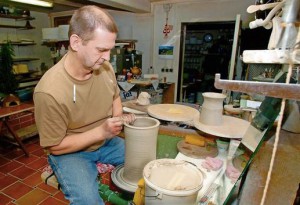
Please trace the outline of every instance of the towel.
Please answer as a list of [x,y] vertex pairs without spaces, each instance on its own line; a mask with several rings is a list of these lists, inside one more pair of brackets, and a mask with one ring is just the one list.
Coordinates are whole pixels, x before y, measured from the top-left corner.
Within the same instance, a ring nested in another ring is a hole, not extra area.
[[209,157],[206,157],[205,161],[202,162],[201,166],[206,169],[208,170],[206,171],[216,171],[220,169],[223,165],[223,161],[221,159]]

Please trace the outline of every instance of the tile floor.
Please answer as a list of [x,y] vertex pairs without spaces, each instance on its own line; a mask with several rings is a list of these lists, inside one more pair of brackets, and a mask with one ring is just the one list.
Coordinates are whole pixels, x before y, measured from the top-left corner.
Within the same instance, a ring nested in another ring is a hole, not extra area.
[[44,167],[48,165],[46,156],[39,144],[38,135],[27,140],[23,141],[25,145],[30,153],[30,157],[26,157],[21,149],[14,145],[0,140],[0,205],[65,205],[69,203],[64,197],[62,192],[44,183],[41,179],[41,174]]

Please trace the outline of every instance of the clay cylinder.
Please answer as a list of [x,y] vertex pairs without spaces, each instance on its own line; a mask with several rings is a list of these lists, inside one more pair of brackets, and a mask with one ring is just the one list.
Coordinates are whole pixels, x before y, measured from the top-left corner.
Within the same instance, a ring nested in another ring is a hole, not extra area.
[[160,122],[156,119],[149,117],[138,117],[132,125],[126,123],[124,124],[125,144],[125,161],[124,168],[123,177],[125,181],[130,184],[137,185],[137,183],[143,176],[143,170],[145,165],[151,161],[156,159],[157,138]]
[[200,114],[200,122],[206,125],[217,126],[221,125],[223,121],[222,122],[223,108],[223,101],[226,97],[226,95],[220,93],[208,92],[207,92],[202,94],[204,99]]

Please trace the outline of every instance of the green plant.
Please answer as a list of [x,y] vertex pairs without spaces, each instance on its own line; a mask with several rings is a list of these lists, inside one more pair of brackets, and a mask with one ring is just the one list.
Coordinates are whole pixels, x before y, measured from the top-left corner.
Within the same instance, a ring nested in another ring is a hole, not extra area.
[[6,94],[11,94],[15,92],[15,91],[18,87],[18,83],[15,76],[13,72],[13,62],[14,50],[10,42],[7,42],[1,46],[0,57],[0,92]]

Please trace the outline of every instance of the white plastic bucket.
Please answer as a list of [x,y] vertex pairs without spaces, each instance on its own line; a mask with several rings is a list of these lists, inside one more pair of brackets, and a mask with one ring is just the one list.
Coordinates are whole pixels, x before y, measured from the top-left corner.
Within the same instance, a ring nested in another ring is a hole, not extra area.
[[145,205],[192,205],[196,204],[197,195],[199,190],[202,188],[203,180],[203,176],[201,172],[193,165],[189,163],[182,160],[170,159],[158,159],[150,162],[145,166],[143,171],[143,175],[145,182]]

